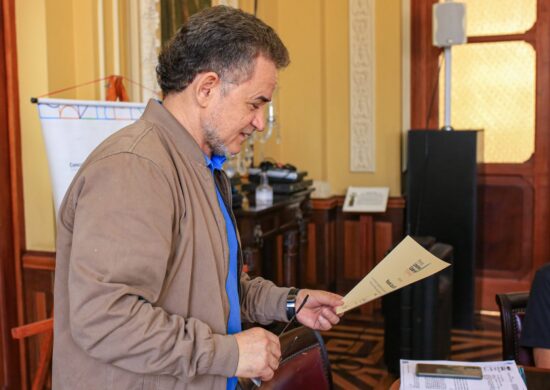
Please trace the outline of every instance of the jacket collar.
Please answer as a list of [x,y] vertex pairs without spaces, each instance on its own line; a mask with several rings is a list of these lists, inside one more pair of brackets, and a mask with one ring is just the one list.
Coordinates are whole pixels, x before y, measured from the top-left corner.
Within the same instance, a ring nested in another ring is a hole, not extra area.
[[180,150],[186,155],[201,165],[206,166],[207,164],[204,157],[204,154],[195,140],[190,134],[165,107],[164,107],[160,101],[154,99],[150,99],[141,118],[141,119],[154,124],[166,130],[166,133],[170,139],[176,146]]

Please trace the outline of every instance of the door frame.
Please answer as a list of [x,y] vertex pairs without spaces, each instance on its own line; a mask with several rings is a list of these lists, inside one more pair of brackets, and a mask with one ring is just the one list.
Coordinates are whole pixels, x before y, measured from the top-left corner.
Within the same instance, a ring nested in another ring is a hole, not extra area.
[[0,87],[0,101],[6,102],[0,109],[0,238],[0,308],[0,374],[0,383],[4,389],[19,389],[27,387],[24,357],[24,343],[15,341],[11,336],[11,328],[23,323],[23,304],[21,265],[21,256],[25,248],[22,179],[21,146],[17,62],[15,18],[15,0],[2,0],[0,11]]

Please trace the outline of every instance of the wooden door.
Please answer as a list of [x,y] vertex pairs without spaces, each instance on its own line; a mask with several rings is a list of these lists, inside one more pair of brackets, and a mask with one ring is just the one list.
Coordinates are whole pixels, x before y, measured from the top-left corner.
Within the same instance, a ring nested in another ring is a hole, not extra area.
[[[527,290],[536,269],[550,260],[550,196],[548,175],[550,168],[550,0],[537,0],[536,5],[536,22],[526,31],[508,34],[468,36],[468,44],[488,44],[500,42],[526,42],[534,51],[535,58],[532,70],[534,79],[534,146],[532,155],[524,162],[509,163],[505,162],[480,164],[478,180],[478,198],[476,302],[478,309],[496,309],[495,294],[501,292]],[[411,0],[411,74],[415,75],[411,82],[411,128],[439,128],[437,87],[439,50],[432,45],[432,0]],[[511,98],[502,96],[495,96],[495,105],[499,98]],[[517,2],[518,7],[525,6],[524,2]]]

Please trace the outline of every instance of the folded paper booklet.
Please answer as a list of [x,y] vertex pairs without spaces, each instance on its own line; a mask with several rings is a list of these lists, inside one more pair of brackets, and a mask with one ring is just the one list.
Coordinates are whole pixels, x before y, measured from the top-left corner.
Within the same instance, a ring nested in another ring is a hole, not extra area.
[[344,304],[337,308],[337,314],[343,313],[401,288],[430,276],[450,266],[450,264],[439,259],[421,246],[408,235],[381,261],[343,298]]

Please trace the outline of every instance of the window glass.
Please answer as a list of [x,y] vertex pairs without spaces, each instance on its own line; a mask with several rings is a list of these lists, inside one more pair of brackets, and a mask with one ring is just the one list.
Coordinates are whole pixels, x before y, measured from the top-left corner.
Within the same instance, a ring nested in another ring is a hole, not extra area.
[[[535,73],[536,55],[532,46],[524,42],[512,41],[493,43],[479,43],[452,47],[452,72],[451,125],[456,129],[483,129],[484,163],[519,163],[527,161],[534,152],[535,130]],[[444,69],[442,65],[439,87],[439,119],[442,127],[444,118]]]

